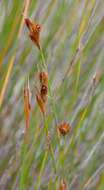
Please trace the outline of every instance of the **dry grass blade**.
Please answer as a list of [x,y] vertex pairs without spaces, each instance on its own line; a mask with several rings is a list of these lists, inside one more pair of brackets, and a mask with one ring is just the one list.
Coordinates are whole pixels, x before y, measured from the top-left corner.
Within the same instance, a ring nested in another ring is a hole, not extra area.
[[104,169],[104,162],[94,173],[88,180],[85,184],[83,188],[83,190],[85,190],[89,189],[90,185],[97,176],[99,176]]
[[14,54],[11,58],[10,62],[9,63],[8,69],[5,77],[4,82],[2,89],[0,93],[0,108],[3,102],[4,96],[5,98],[5,93],[8,83],[9,79],[11,75],[11,73],[13,66],[15,58],[15,56]]
[[[4,96],[7,86],[9,79],[10,76],[12,71],[14,60],[15,60],[16,52],[12,55],[10,62],[7,73],[5,77],[4,84],[0,93],[0,107],[1,107],[3,100]],[[24,14],[27,15],[27,13],[29,6],[30,0],[26,0],[25,9],[24,10]],[[22,31],[23,25],[23,21],[24,15],[21,21],[20,28],[18,34],[18,39],[20,36]]]
[[24,23],[24,18],[28,17],[27,16],[29,7],[31,0],[25,0],[24,3],[24,8],[23,15],[20,26],[18,36],[19,38],[21,35],[22,30]]

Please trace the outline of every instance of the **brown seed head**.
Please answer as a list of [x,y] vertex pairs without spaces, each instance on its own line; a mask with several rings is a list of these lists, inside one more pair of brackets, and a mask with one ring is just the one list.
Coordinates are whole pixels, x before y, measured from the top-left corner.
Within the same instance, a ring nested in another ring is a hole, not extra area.
[[41,97],[45,103],[47,100],[48,90],[47,86],[43,85],[42,86],[40,91]]
[[70,132],[71,127],[68,123],[64,122],[64,123],[59,124],[57,128],[58,128],[59,133],[63,135],[64,136],[68,133]]
[[46,111],[46,107],[44,101],[42,99],[40,94],[37,94],[36,97],[37,102],[39,106],[42,113],[45,114]]
[[40,84],[43,85],[48,86],[48,73],[44,71],[43,71],[39,73]]
[[26,25],[28,28],[30,32],[29,35],[31,39],[38,48],[40,49],[40,36],[41,26],[39,24],[35,23],[32,22],[29,18],[25,18],[25,21]]
[[29,18],[25,18],[25,22],[29,30],[31,30],[31,27],[30,27],[32,24],[31,20]]

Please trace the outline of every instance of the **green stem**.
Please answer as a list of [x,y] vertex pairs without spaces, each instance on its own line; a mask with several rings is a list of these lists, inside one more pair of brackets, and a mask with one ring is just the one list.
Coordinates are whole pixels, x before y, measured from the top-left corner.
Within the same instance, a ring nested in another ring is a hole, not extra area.
[[[50,151],[53,163],[55,174],[56,172],[56,165],[54,155],[54,153],[51,142],[50,144],[50,150],[49,148]],[[44,125],[46,134],[46,138],[48,134],[48,129],[46,119],[44,115]]]
[[[49,90],[49,96],[50,96],[52,100],[51,104],[52,102],[52,107],[55,120],[56,125],[57,127],[57,118],[55,104],[53,100],[53,99],[50,86],[50,81],[48,82]],[[47,71],[48,71],[48,69],[46,64],[45,59],[42,48],[40,48],[40,53],[42,61],[43,68]],[[50,151],[52,159],[55,172],[56,174],[56,165],[54,156],[54,152],[51,143],[50,146]],[[44,115],[44,122],[46,133],[46,137],[48,133],[48,129],[46,119]]]
[[80,59],[78,63],[77,73],[77,77],[76,82],[75,90],[77,93],[79,81],[80,77],[81,65]]
[[40,184],[43,171],[45,167],[46,159],[47,161],[48,152],[46,151],[43,159],[41,167],[39,177],[38,175],[37,184],[35,188],[34,186],[34,190],[39,190],[39,188]]

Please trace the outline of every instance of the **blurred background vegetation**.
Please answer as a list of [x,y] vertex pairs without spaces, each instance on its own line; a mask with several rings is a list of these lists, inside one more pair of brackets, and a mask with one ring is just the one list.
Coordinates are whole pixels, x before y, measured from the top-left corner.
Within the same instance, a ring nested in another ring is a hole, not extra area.
[[[0,190],[7,190],[11,189],[16,190],[30,190],[34,189],[49,190],[57,189],[61,190],[60,185],[60,180],[64,180],[67,185],[67,190],[82,190],[86,189],[93,190],[104,190],[104,73],[104,0],[1,0],[0,3]],[[42,60],[38,50],[31,41],[28,36],[28,31],[24,22],[24,15],[41,24],[42,25],[41,38],[41,44],[48,69],[52,97],[49,96],[48,101],[46,123],[50,133],[51,143],[53,150],[54,160],[46,147],[46,137],[44,132],[43,121],[40,111],[35,99],[35,85],[37,81],[37,69]],[[29,141],[26,145],[24,141],[25,124],[23,94],[23,87],[29,74],[29,81],[32,94],[32,105],[31,118],[29,132]],[[55,112],[56,118],[58,123],[65,121],[71,124],[72,131],[64,137],[60,136],[59,143],[57,140],[57,134],[55,118],[53,112]],[[54,102],[55,110],[52,109],[51,98]],[[56,167],[56,173],[54,170],[54,163]]]

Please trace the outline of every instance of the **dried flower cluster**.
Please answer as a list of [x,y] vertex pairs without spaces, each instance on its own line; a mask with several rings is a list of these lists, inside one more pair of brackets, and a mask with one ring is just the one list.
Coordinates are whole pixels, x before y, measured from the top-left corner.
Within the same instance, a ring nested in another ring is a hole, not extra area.
[[46,110],[46,105],[48,93],[48,73],[44,71],[40,72],[39,75],[40,86],[39,90],[37,90],[36,98],[39,106],[42,113],[45,114]]
[[[48,73],[45,71],[40,71],[38,77],[39,77],[40,85],[39,90],[36,86],[37,91],[36,94],[36,99],[42,113],[45,114],[46,112],[46,105],[48,94]],[[25,18],[25,22],[27,27],[28,27],[30,33],[29,34],[30,37],[33,42],[38,48],[40,51],[40,36],[41,26],[39,24],[35,23],[32,22],[29,18]],[[60,124],[57,127],[58,133],[64,136],[69,132],[70,132],[71,127],[68,123],[64,122]],[[25,105],[26,103],[25,108],[26,106],[25,111],[27,115],[26,118],[29,118],[30,109],[29,108],[29,102],[27,107],[27,105],[26,102]],[[28,95],[25,95],[26,98],[27,96],[27,100],[24,101],[27,102],[28,100]],[[25,94],[28,92],[23,93]],[[28,124],[27,125],[28,127]]]
[[[37,90],[36,99],[40,108],[41,111],[44,115],[46,111],[46,104],[48,92],[48,74],[47,72],[43,72],[43,71],[39,73],[40,87],[40,88],[41,89]],[[29,18],[25,18],[25,22],[27,27],[28,27],[30,34],[29,32],[29,36],[33,42],[38,48],[40,51],[40,36],[41,26],[39,24],[35,23],[32,22]]]
[[40,87],[40,91],[41,97],[44,103],[47,101],[48,89],[48,73],[46,72],[41,72],[39,73]]
[[57,129],[59,134],[60,136],[60,134],[64,136],[70,132],[71,128],[70,124],[65,122],[61,123],[57,126]]
[[29,36],[34,43],[38,48],[39,50],[40,48],[40,36],[41,26],[39,24],[35,23],[32,22],[29,18],[25,18],[25,22],[29,30],[30,31]]
[[[36,98],[38,104],[42,113],[45,114],[46,112],[46,105],[48,94],[48,73],[45,71],[40,71],[39,76],[40,86],[38,91],[38,88],[35,89],[37,89]],[[41,26],[39,24],[35,23],[32,22],[29,18],[25,18],[25,22],[28,28],[30,33],[29,34],[30,37],[33,42],[38,48],[40,51],[40,36]],[[60,134],[64,136],[69,132],[70,132],[71,127],[68,123],[64,122],[62,123],[57,126],[58,132]]]

